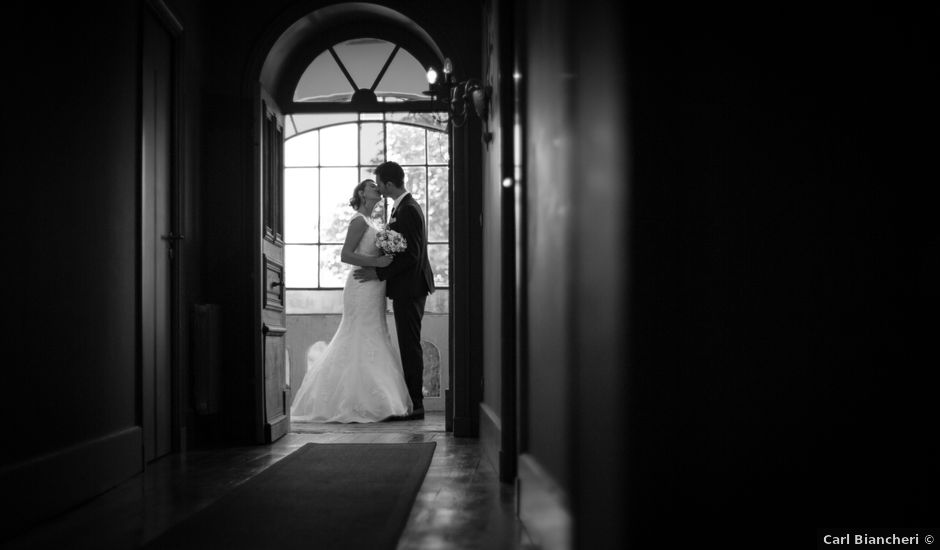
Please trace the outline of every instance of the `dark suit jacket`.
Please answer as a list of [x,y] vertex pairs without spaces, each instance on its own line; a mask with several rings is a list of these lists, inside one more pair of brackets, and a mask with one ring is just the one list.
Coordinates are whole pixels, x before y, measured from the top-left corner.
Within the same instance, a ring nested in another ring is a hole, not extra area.
[[390,220],[388,227],[402,234],[408,244],[405,251],[395,255],[391,264],[384,268],[376,268],[379,280],[386,281],[386,295],[393,299],[422,297],[432,293],[434,288],[433,276],[427,253],[427,239],[425,219],[420,207],[410,194],[403,198]]

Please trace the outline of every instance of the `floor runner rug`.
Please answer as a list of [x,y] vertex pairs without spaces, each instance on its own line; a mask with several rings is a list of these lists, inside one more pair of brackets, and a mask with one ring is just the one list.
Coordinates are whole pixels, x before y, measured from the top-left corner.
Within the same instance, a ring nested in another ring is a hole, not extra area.
[[296,549],[317,550],[358,548],[376,550],[395,548],[406,523],[416,496],[429,466],[436,444],[432,442],[393,444],[307,444],[240,485],[207,507],[166,531],[145,547],[150,550],[165,549]]

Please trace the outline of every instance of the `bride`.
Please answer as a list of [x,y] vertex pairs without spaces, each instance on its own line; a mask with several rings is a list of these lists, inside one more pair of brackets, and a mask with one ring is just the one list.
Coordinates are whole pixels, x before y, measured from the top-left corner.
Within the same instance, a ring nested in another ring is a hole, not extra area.
[[[337,331],[323,353],[316,358],[308,358],[307,373],[293,399],[291,410],[291,421],[340,422],[371,422],[412,413],[412,404],[404,379],[400,357],[393,348],[386,320],[386,294],[384,281],[357,282],[350,269],[344,288],[342,318]],[[385,267],[391,263],[391,256],[382,255],[374,243],[377,230],[370,217],[381,196],[374,180],[366,179],[358,184],[349,203],[356,211],[349,224],[341,256],[342,262],[356,266]]]

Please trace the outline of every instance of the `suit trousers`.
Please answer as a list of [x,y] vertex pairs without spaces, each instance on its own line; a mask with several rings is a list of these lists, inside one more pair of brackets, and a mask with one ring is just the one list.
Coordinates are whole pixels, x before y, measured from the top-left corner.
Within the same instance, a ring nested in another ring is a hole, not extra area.
[[393,299],[393,310],[405,381],[407,387],[415,409],[423,408],[423,376],[424,372],[423,357],[423,350],[421,344],[421,327],[427,296]]

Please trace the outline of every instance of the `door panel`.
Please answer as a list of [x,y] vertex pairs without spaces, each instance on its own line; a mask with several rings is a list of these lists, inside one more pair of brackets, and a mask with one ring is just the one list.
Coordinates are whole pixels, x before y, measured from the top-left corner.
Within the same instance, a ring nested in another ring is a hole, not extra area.
[[275,441],[289,431],[289,416],[288,401],[289,397],[286,385],[285,360],[285,343],[286,329],[282,328],[264,326],[265,354],[265,413],[266,417],[265,438],[267,442]]
[[256,389],[261,423],[256,431],[263,442],[275,441],[289,431],[289,389],[286,359],[286,318],[284,304],[284,291],[283,192],[283,116],[269,95],[264,90],[260,90],[259,99],[260,108],[258,129],[260,166],[258,172],[259,176],[261,221],[257,237],[260,242],[261,258],[257,267],[262,287],[259,298],[261,335],[261,385]]
[[152,13],[146,10],[143,16],[141,155],[142,170],[141,221],[142,227],[141,288],[142,418],[146,461],[152,460],[171,452],[172,393],[171,360],[171,268],[174,240],[171,233],[170,202],[172,167],[171,151],[172,93],[172,63],[173,39]]

